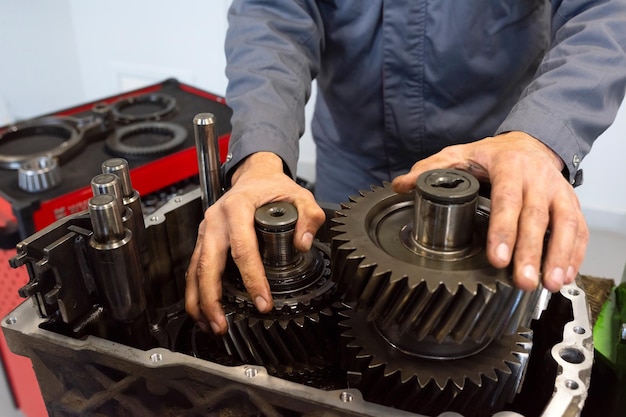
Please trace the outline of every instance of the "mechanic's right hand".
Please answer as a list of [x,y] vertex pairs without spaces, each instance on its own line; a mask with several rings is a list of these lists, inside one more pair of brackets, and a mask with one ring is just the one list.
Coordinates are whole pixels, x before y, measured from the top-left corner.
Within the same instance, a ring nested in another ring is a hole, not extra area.
[[257,309],[263,313],[273,309],[273,301],[258,248],[258,243],[254,226],[254,215],[257,208],[270,202],[283,201],[293,203],[298,211],[298,220],[295,228],[294,245],[300,252],[306,252],[311,248],[315,234],[325,219],[325,214],[317,204],[311,192],[300,186],[283,172],[283,160],[273,153],[261,152],[251,155],[241,163],[232,176],[232,186],[217,202],[207,209],[199,228],[196,244],[186,275],[185,308],[203,330],[208,331],[209,327],[216,335],[227,332],[227,324],[222,305],[222,278],[229,250],[240,272],[245,286]]

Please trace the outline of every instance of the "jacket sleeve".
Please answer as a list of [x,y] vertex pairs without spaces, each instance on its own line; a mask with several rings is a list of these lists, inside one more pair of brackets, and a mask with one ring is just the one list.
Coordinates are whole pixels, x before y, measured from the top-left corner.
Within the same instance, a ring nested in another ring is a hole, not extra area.
[[319,69],[323,38],[322,23],[314,1],[296,0],[278,2],[274,0],[234,0],[228,12],[229,28],[226,35],[225,50],[227,61],[226,74],[229,82],[226,94],[227,104],[233,109],[232,132],[229,144],[229,153],[225,167],[226,180],[228,185],[234,168],[246,157],[254,152],[269,151],[281,157],[284,163],[286,173],[295,177],[299,153],[298,142],[304,131],[305,121],[304,108],[311,92],[311,83]]
[[534,80],[530,83],[496,133],[516,130],[523,131],[542,141],[560,156],[565,164],[570,182],[574,182],[575,175],[581,161],[589,152],[594,141],[613,122],[625,92],[626,84],[626,0],[552,0],[552,42],[537,71]]

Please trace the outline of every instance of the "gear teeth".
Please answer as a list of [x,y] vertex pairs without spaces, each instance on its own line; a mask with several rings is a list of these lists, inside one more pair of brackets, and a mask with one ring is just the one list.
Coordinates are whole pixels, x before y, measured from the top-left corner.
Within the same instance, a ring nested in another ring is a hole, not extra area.
[[346,311],[341,315],[348,318],[340,322],[343,362],[357,387],[367,401],[398,408],[408,411],[430,415],[438,415],[445,411],[454,411],[469,417],[488,415],[503,409],[506,404],[512,400],[522,383],[527,360],[532,344],[526,337],[530,332],[522,327],[516,334],[494,341],[480,354],[467,358],[452,360],[435,360],[419,358],[402,353],[387,343],[366,319],[366,311]]
[[[342,205],[332,230],[331,258],[333,262],[332,278],[337,284],[337,292],[344,301],[355,305],[355,310],[367,310],[367,320],[375,322],[383,329],[395,326],[394,334],[404,337],[410,334],[413,340],[439,344],[476,345],[474,352],[501,334],[515,332],[519,324],[528,322],[526,315],[533,303],[520,299],[519,290],[514,289],[509,271],[492,269],[482,249],[459,263],[422,258],[400,242],[386,248],[378,234],[387,225],[399,228],[412,222],[412,202],[409,197],[393,193],[389,182],[382,187],[373,186],[371,191],[361,191],[359,196],[353,196],[350,202]],[[465,347],[449,350],[463,354]],[[464,266],[468,267],[467,274],[458,273]],[[397,216],[389,224],[384,221],[392,216]],[[395,251],[407,252],[398,256]]]

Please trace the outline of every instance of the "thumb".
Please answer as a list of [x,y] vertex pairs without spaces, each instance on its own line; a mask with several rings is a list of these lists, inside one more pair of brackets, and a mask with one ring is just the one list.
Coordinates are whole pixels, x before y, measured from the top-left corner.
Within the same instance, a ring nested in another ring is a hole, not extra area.
[[414,189],[416,185],[417,178],[421,172],[414,170],[412,170],[406,174],[400,175],[393,179],[392,184],[392,188],[394,192],[401,193],[405,193],[410,191]]

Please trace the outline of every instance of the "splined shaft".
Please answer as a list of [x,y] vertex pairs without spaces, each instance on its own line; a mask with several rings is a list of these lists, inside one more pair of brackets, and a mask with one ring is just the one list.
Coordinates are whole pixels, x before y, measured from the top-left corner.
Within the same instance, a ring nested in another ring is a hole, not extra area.
[[437,252],[447,252],[461,250],[470,246],[472,242],[474,220],[477,204],[479,184],[476,178],[465,172],[453,169],[441,169],[426,172],[419,176],[416,185],[413,238],[418,245]]

